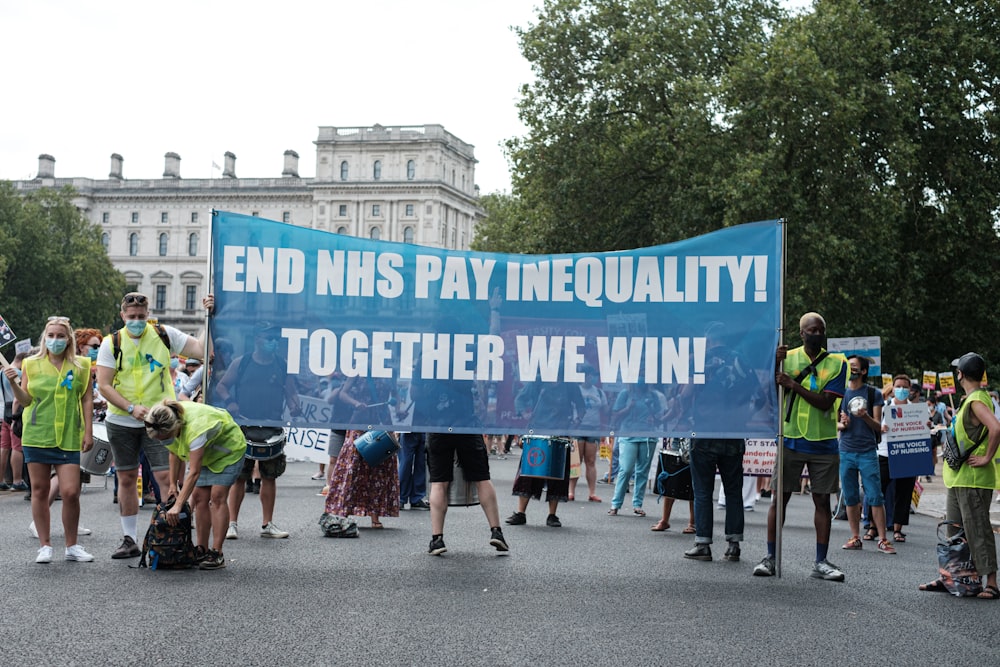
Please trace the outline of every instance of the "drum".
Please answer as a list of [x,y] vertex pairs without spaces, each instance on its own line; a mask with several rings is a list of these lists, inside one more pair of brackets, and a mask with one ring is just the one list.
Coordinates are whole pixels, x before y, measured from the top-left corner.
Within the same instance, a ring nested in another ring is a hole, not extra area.
[[564,479],[566,472],[566,463],[571,441],[565,438],[544,436],[526,436],[523,440],[523,447],[520,468],[520,475],[524,477],[530,477],[550,479]]
[[244,426],[241,427],[247,442],[246,457],[255,460],[267,460],[275,458],[281,455],[286,441],[286,437],[284,429],[277,427]]
[[395,437],[391,432],[383,431],[368,431],[356,438],[354,445],[358,452],[367,464],[373,467],[382,463],[388,458],[399,451],[400,447]]
[[448,492],[448,506],[471,506],[479,504],[477,482],[467,482],[464,477],[464,473],[456,457],[453,472],[453,481],[449,483]]
[[94,444],[90,451],[81,453],[80,465],[81,470],[92,475],[105,475],[110,468],[112,461],[112,455],[105,423],[93,423],[93,436]]

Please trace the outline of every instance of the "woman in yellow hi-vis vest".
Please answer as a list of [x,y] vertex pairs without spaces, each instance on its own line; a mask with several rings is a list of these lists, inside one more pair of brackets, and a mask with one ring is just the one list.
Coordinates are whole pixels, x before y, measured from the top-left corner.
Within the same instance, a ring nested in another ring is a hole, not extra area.
[[[175,526],[184,503],[190,498],[195,516],[196,534],[201,569],[218,569],[226,566],[222,548],[229,522],[228,496],[230,488],[242,469],[247,440],[227,410],[195,402],[166,399],[151,407],[144,421],[149,437],[164,442],[170,453],[170,484],[168,496],[178,495],[166,517],[168,522]],[[186,466],[187,471],[182,484],[178,484]],[[212,548],[207,547],[211,532]]]
[[89,358],[77,356],[74,332],[67,317],[55,316],[49,318],[41,337],[41,350],[23,361],[20,383],[15,382],[18,372],[8,365],[3,371],[11,381],[17,402],[24,407],[22,445],[31,481],[31,501],[33,518],[40,544],[35,563],[51,563],[53,556],[50,531],[50,515],[48,499],[50,472],[55,469],[62,498],[62,518],[66,543],[65,560],[87,562],[94,558],[77,543],[80,506],[80,453],[92,448],[93,397]]

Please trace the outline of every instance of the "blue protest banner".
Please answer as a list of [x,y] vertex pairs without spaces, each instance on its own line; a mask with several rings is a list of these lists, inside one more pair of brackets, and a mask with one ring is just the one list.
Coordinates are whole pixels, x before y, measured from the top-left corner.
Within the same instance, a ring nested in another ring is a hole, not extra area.
[[[617,252],[534,256],[455,251],[345,236],[232,213],[215,212],[212,229],[212,268],[216,310],[210,327],[214,342],[224,339],[235,348],[220,390],[209,395],[210,402],[227,405],[242,423],[328,428],[391,428],[404,422],[409,431],[725,437],[774,437],[777,431],[774,383],[774,354],[780,326],[781,225],[777,220],[741,225],[668,245]],[[267,402],[247,399],[264,372],[267,367],[288,380],[277,383]],[[311,397],[330,406],[329,410],[318,409],[297,397]]]

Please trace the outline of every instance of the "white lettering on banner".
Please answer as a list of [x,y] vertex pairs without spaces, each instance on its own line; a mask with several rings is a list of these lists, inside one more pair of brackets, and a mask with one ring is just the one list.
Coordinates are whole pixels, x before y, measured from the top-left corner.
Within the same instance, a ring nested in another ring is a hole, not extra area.
[[[767,303],[767,255],[665,256],[604,255],[575,257],[559,257],[531,262],[506,262],[503,298],[509,302],[581,302],[594,309],[610,303],[717,303],[722,301],[723,286],[729,286],[732,303],[746,303],[749,289],[755,302]],[[315,294],[319,296],[340,296],[393,299],[410,290],[415,298],[463,301],[487,301],[498,260],[462,255],[437,255],[417,254],[411,257],[395,252],[352,251],[319,249],[315,256]],[[304,292],[308,261],[302,249],[227,245],[223,247],[222,290],[229,292],[296,294]]]
[[[299,375],[305,365],[310,373],[323,377],[339,370],[347,377],[362,377],[412,379],[415,375],[423,379],[491,381],[504,381],[504,343],[503,337],[490,334],[458,334],[346,330],[339,334],[327,329],[281,328],[281,335],[287,342],[287,373]],[[652,384],[704,384],[706,339],[702,337],[596,337],[598,371],[603,383]],[[515,337],[517,379],[526,382],[582,382],[584,378],[586,336],[519,335]]]

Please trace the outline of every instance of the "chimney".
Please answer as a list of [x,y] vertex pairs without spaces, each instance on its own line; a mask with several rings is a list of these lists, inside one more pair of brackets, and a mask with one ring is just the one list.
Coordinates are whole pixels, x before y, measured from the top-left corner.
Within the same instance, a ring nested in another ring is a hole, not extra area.
[[53,156],[46,154],[41,154],[38,158],[38,170],[36,176],[37,179],[50,178],[54,178],[54,171],[55,159]]
[[169,152],[165,154],[165,169],[163,175],[164,178],[169,178],[180,179],[180,163],[181,157],[177,154],[173,152]]
[[235,167],[236,156],[231,152],[227,151],[224,155],[224,168],[222,176],[225,178],[236,178]]
[[284,167],[282,172],[282,176],[285,177],[299,178],[298,169],[298,163],[299,157],[298,153],[293,150],[286,150],[284,153]]
[[122,156],[114,152],[111,156],[111,167],[109,175],[109,179],[123,180],[123,160]]

